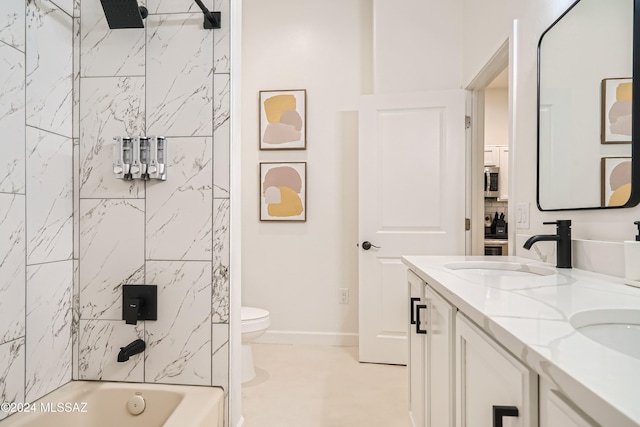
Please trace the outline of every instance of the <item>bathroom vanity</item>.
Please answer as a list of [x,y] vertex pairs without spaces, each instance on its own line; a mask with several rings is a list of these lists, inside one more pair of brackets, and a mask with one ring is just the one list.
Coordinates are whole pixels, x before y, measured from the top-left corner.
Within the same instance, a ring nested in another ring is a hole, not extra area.
[[474,426],[562,427],[569,426],[640,426],[640,289],[624,284],[623,280],[576,269],[558,269],[550,265],[525,258],[455,257],[407,256],[402,259],[408,267],[408,283],[410,295],[409,350],[410,417],[415,427]]

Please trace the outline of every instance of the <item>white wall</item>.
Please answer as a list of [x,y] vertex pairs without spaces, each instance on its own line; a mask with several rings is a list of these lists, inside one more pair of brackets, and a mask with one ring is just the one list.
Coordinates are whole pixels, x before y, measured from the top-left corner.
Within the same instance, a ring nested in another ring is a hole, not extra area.
[[[428,44],[429,28],[415,16],[434,19],[429,13],[417,14],[425,4],[416,2],[394,11],[390,0],[340,2],[336,0],[321,5],[291,0],[278,0],[265,5],[257,0],[248,0],[245,4],[243,28],[243,238],[243,304],[266,307],[272,314],[272,331],[350,334],[357,332],[357,252],[356,175],[358,97],[364,93],[419,90],[442,87],[466,87],[503,43],[510,37],[514,18],[518,20],[517,41],[514,46],[517,58],[511,65],[515,71],[512,89],[517,95],[514,103],[513,174],[510,204],[528,203],[531,208],[530,229],[516,229],[516,245],[509,252],[527,256],[537,256],[521,247],[527,235],[553,232],[553,226],[543,226],[541,222],[559,219],[573,219],[573,238],[620,242],[634,235],[633,221],[638,219],[640,209],[539,212],[536,208],[536,83],[537,45],[541,33],[571,4],[572,0],[553,1],[524,0],[520,2],[464,0],[464,28],[455,22],[455,12],[441,17],[451,25],[434,26],[432,38],[447,44],[448,54],[439,56],[439,48]],[[301,152],[262,152],[257,149],[257,98],[259,89],[306,88],[308,92],[308,150]],[[299,224],[260,223],[257,218],[259,193],[257,172],[259,161],[302,160],[309,164],[308,222]],[[575,257],[577,267],[598,257],[598,245],[580,245]],[[426,61],[415,60],[416,52],[432,53],[447,63],[428,71]],[[351,290],[351,305],[339,305],[337,301],[340,286]],[[553,245],[538,244],[543,253],[553,251]],[[457,30],[461,35],[462,50],[454,37]],[[326,10],[332,10],[329,29]],[[413,49],[405,48],[409,36]],[[323,173],[323,167],[329,167],[329,174]],[[552,252],[547,260],[554,263]]]
[[374,30],[375,50],[374,59],[375,93],[385,93],[445,89],[462,89],[462,59],[461,52],[463,32],[461,19],[462,13],[462,0],[433,1],[415,0],[374,0]]
[[[515,46],[517,57],[515,64],[515,83],[512,88],[517,94],[515,105],[513,150],[514,164],[510,169],[515,175],[510,194],[510,204],[529,203],[531,207],[530,230],[517,229],[516,250],[517,255],[532,256],[536,253],[521,249],[526,236],[533,234],[548,234],[554,231],[553,226],[543,226],[541,222],[559,219],[573,219],[573,238],[618,242],[634,236],[634,222],[640,215],[640,207],[628,209],[550,212],[541,212],[536,209],[536,83],[537,45],[541,33],[568,7],[572,4],[574,0],[551,1],[525,0],[517,2],[464,0],[465,27],[464,42],[464,77],[466,85],[473,79],[502,42],[510,37],[513,18],[518,19],[517,42]],[[575,254],[574,265],[579,266],[583,259],[595,260],[599,252],[598,245],[580,245],[581,252]],[[552,250],[553,245],[538,245],[545,251]],[[552,253],[548,261],[554,262],[555,258]]]
[[[320,2],[292,0],[244,0],[243,6],[242,191],[242,304],[270,310],[272,325],[266,338],[280,342],[317,342],[354,344],[358,328],[357,291],[357,183],[358,105],[360,95],[372,92],[372,15],[371,0],[331,0]],[[303,151],[259,151],[258,146],[258,90],[307,89],[307,149]],[[259,187],[258,164],[265,161],[307,161],[307,221],[298,223],[260,222],[258,216]],[[349,288],[350,304],[339,304],[339,288]]]
[[[358,325],[357,177],[358,111],[359,98],[362,94],[462,88],[462,0],[433,2],[418,0],[403,1],[402,8],[393,0],[331,0],[323,2],[292,0],[277,0],[266,3],[259,0],[244,0],[243,5],[243,140],[242,171],[243,177],[242,304],[264,307],[271,312],[272,325],[265,339],[278,342],[314,342],[356,344]],[[308,218],[306,223],[262,223],[258,221],[258,165],[260,161],[308,161]],[[258,91],[262,89],[307,88],[307,151],[258,151]],[[347,305],[338,304],[338,288],[349,288],[351,302]]]
[[509,144],[508,137],[509,137],[508,94],[508,89],[486,89],[484,93],[485,106],[484,115],[485,113],[484,142],[485,145],[498,145],[505,146]]
[[498,50],[509,36],[513,17],[513,2],[509,0],[462,0],[463,6],[463,87],[467,87],[489,60]]
[[[361,94],[462,88],[462,0],[434,2],[408,0],[399,8],[398,3],[390,0],[331,0],[322,3],[294,0],[277,0],[266,3],[258,0],[244,0],[243,5],[243,140],[242,171],[243,177],[242,300],[244,305],[256,305],[271,310],[272,326],[266,339],[279,342],[302,341],[355,344],[358,327],[357,177],[358,111],[359,98]],[[273,224],[258,221],[258,165],[260,161],[308,161],[308,218],[306,223]],[[262,89],[285,89],[307,88],[308,147],[306,151],[258,151],[258,91]],[[338,288],[349,288],[350,302],[347,306],[338,304]]]

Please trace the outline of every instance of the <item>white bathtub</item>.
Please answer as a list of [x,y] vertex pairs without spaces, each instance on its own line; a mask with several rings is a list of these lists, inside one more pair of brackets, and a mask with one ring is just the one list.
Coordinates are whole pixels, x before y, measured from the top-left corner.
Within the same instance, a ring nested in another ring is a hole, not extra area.
[[[35,402],[14,403],[13,408],[22,412],[12,415],[0,422],[0,427],[160,427],[223,427],[224,395],[221,388],[211,387],[83,381],[73,381]],[[131,415],[127,406],[129,399],[134,408],[142,408],[141,400],[136,396],[141,396],[144,400],[144,411],[138,415]]]

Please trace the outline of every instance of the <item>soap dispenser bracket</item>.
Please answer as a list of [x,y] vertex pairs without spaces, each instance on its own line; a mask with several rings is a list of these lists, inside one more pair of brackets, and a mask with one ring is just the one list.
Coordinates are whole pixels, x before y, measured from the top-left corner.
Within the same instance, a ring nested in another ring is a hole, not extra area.
[[121,286],[123,291],[122,312],[122,320],[125,320],[127,324],[136,324],[138,320],[157,320],[157,285],[129,285],[125,284]]

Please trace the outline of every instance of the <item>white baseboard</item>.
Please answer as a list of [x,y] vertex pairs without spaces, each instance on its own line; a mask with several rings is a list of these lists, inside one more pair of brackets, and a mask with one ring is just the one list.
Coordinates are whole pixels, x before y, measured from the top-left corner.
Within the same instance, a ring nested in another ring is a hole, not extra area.
[[358,333],[356,333],[311,332],[287,331],[278,331],[268,330],[265,334],[256,340],[257,343],[278,344],[290,344],[338,346],[353,347],[358,346]]

